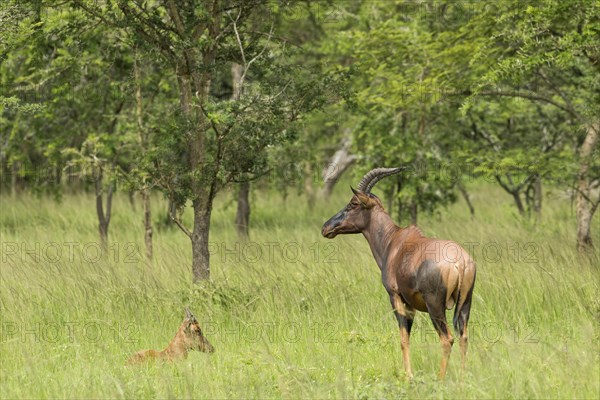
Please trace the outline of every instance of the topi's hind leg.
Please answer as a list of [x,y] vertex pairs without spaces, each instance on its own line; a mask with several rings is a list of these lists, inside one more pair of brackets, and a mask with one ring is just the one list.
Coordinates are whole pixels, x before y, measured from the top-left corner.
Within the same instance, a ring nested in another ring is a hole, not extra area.
[[425,299],[429,314],[435,328],[439,336],[442,348],[442,360],[441,360],[439,376],[441,380],[445,377],[448,363],[454,339],[450,333],[445,314],[445,302],[441,299],[445,299],[445,292],[443,298],[438,295],[434,296],[426,296]]
[[459,336],[459,341],[461,353],[461,368],[463,374],[466,366],[466,359],[468,347],[468,335],[467,328],[470,312],[473,289],[472,286],[463,303],[458,305],[455,310],[454,321],[454,326],[456,334]]

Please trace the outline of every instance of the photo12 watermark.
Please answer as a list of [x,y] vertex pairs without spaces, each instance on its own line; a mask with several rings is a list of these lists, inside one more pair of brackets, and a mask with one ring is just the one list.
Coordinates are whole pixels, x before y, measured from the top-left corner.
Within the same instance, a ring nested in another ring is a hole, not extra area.
[[84,321],[46,322],[21,323],[5,321],[0,323],[0,343],[3,343],[15,341],[21,343],[78,343],[82,342],[89,343],[97,343],[110,341],[115,342],[134,343],[138,342],[140,333],[138,325],[131,323],[114,322],[108,323],[96,320],[82,320]]
[[[318,263],[331,264],[344,262],[346,256],[343,243],[321,240],[318,227],[315,227],[316,240],[312,242],[294,241],[213,241],[208,243],[208,251],[211,259],[224,263],[244,263],[248,264],[265,263]],[[43,242],[5,241],[0,243],[0,259],[2,263],[28,262],[53,264],[80,261],[87,263],[105,262],[131,264],[143,262],[145,258],[141,250],[142,245],[135,242],[111,242],[106,245],[96,241],[84,242],[71,241],[61,242]],[[532,241],[523,242],[515,241],[470,241],[461,243],[447,242],[437,242],[426,247],[421,246],[416,243],[405,243],[406,254],[419,254],[439,262],[457,263],[462,261],[463,254],[459,246],[465,249],[476,262],[495,263],[503,262],[536,264],[542,261],[543,249],[539,243]]]
[[223,342],[252,343],[266,342],[267,343],[297,343],[302,341],[306,341],[314,343],[337,343],[340,339],[338,326],[332,322],[313,322],[305,324],[295,321],[267,321],[227,324],[221,324],[209,321],[202,323],[202,327],[204,334],[208,337],[214,337]]
[[281,260],[287,263],[309,262],[318,263],[335,263],[339,262],[339,245],[331,242],[324,243],[320,241],[305,243],[297,241],[289,241],[281,242],[273,241],[265,242],[250,241],[246,242],[235,242],[231,243],[221,242],[213,242],[209,243],[209,254],[223,263],[230,262],[261,263],[265,262],[270,263]]
[[118,243],[120,242],[111,242],[105,246],[98,242],[93,241],[87,242],[70,241],[64,242],[37,242],[29,243],[24,241],[18,242],[4,241],[0,243],[0,259],[2,263],[17,262],[29,262],[54,264],[62,262],[73,262],[77,260],[81,260],[87,263],[95,263],[104,260],[116,263],[124,263],[128,264],[140,262],[141,258],[140,248],[138,244],[134,242]]

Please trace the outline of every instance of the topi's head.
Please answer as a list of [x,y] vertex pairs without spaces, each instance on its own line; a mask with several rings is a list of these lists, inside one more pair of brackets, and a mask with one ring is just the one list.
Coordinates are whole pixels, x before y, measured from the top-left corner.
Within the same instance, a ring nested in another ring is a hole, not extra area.
[[362,232],[368,225],[370,221],[371,210],[377,207],[382,207],[381,201],[374,195],[370,192],[377,182],[387,176],[401,172],[405,168],[376,168],[367,173],[361,180],[356,190],[351,188],[354,195],[346,206],[335,215],[325,222],[322,228],[322,236],[332,239],[339,234],[350,234]]

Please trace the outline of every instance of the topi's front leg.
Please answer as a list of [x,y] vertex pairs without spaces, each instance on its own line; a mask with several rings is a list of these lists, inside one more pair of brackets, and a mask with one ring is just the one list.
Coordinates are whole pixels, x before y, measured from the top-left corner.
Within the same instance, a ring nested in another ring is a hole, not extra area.
[[399,325],[401,341],[401,346],[403,357],[403,363],[406,374],[409,379],[412,379],[413,377],[410,361],[410,351],[409,344],[411,329],[412,328],[415,311],[411,309],[405,304],[403,302],[399,295],[393,294],[389,296]]

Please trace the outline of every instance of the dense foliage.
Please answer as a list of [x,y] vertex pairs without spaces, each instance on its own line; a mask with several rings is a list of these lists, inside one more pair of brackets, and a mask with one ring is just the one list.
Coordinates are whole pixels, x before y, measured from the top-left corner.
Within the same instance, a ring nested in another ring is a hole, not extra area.
[[[168,1],[74,1],[58,3],[3,1],[0,17],[8,23],[2,25],[0,80],[2,185],[15,194],[23,190],[52,193],[58,200],[65,191],[94,190],[101,238],[106,243],[114,191],[140,191],[146,197],[158,189],[170,200],[166,218],[176,222],[192,241],[195,278],[209,276],[208,239],[212,201],[221,188],[258,179],[259,188],[271,183],[285,195],[291,187],[305,193],[312,205],[323,167],[338,148],[349,145],[357,176],[375,166],[408,165],[407,173],[380,185],[391,212],[402,222],[417,222],[418,213],[433,212],[463,196],[469,201],[464,182],[479,177],[498,183],[511,197],[519,214],[541,217],[544,185],[558,185],[576,199],[577,243],[582,252],[592,249],[592,219],[600,201],[600,163],[598,137],[600,114],[600,8],[596,2],[546,0],[537,2],[461,3],[450,1],[404,2],[255,1],[176,2]],[[180,215],[186,204],[196,210],[192,228],[181,223]]]

